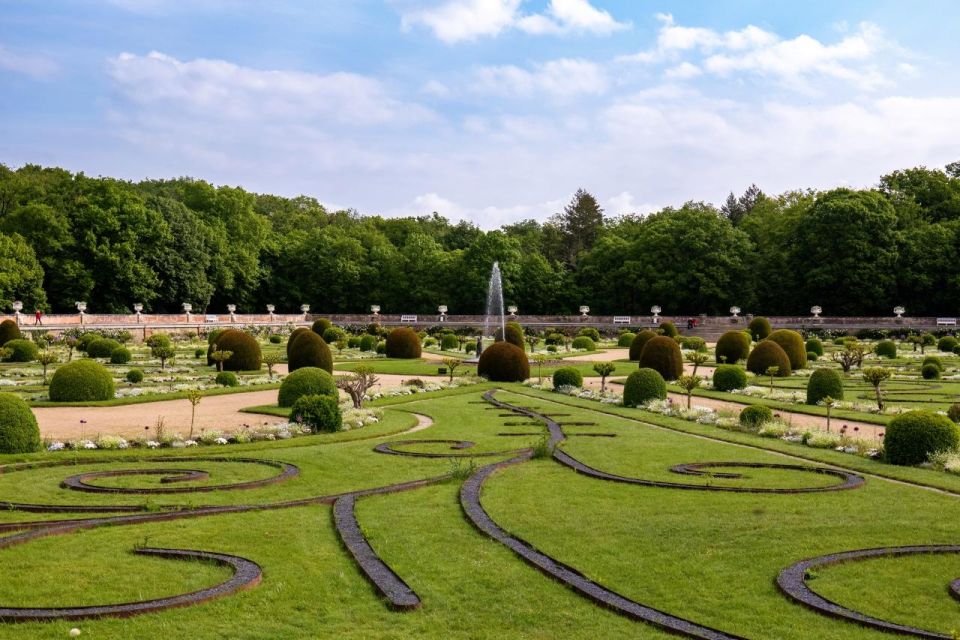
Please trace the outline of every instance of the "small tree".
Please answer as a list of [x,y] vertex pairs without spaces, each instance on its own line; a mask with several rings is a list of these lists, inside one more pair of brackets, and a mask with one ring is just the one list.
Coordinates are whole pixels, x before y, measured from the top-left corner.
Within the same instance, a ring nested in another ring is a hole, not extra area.
[[353,371],[352,375],[341,377],[336,380],[336,384],[338,388],[346,392],[351,399],[354,407],[358,409],[362,407],[362,402],[367,391],[379,381],[372,368],[365,366],[359,366]]
[[175,358],[176,353],[175,349],[171,346],[158,345],[151,348],[151,353],[154,357],[159,359],[161,364],[161,370],[165,370],[165,364],[166,360]]
[[831,430],[831,420],[832,410],[836,405],[835,399],[828,395],[823,397],[818,403],[820,405],[826,407],[827,413],[827,431],[830,432]]
[[191,419],[188,439],[192,440],[193,438],[195,419],[195,413],[197,405],[199,404],[203,397],[202,391],[198,390],[190,390],[186,392],[186,397],[191,404]]
[[866,353],[865,346],[854,340],[844,342],[844,347],[842,351],[832,352],[831,359],[835,362],[839,363],[846,374],[854,366],[861,366]]
[[770,382],[769,381],[770,390],[772,393],[774,382],[774,377],[778,374],[780,369],[779,366],[771,366],[766,369],[765,373],[769,376]]
[[531,333],[525,336],[525,340],[530,348],[530,352],[534,353],[537,345],[540,341],[540,337],[536,336]]
[[211,352],[210,357],[216,364],[216,369],[218,372],[223,371],[224,362],[230,358],[233,354],[233,352],[228,350],[221,350],[216,348]]
[[36,360],[42,365],[43,371],[43,384],[47,386],[48,382],[47,374],[49,365],[59,362],[59,356],[53,351],[46,350],[39,353]]
[[868,367],[862,371],[863,380],[871,384],[874,388],[879,411],[882,411],[884,407],[883,403],[881,387],[882,383],[892,376],[892,370],[884,367]]
[[272,379],[274,375],[274,366],[283,362],[283,356],[278,352],[273,352],[264,354],[263,361],[268,370],[268,375],[269,379]]
[[693,364],[693,370],[692,375],[696,375],[698,367],[704,364],[709,360],[709,356],[705,353],[699,352],[693,352],[686,355],[686,360],[692,364]]
[[460,351],[464,351],[465,345],[469,340],[469,336],[462,332],[455,335],[457,339]]
[[338,354],[342,354],[343,350],[347,348],[349,343],[347,337],[340,337],[334,343],[338,350]]
[[702,379],[700,376],[694,375],[685,375],[680,376],[677,380],[678,386],[685,390],[687,397],[687,409],[691,409],[692,394],[694,390],[700,386]]
[[538,368],[538,376],[539,380],[538,383],[542,385],[542,367],[547,359],[547,355],[540,353],[542,354],[534,354],[533,358]]
[[5,360],[13,355],[13,350],[9,348],[4,347],[0,347],[0,360]]
[[442,360],[442,364],[446,367],[449,378],[449,382],[452,383],[453,381],[455,369],[461,365],[462,361],[458,358],[446,358]]
[[78,339],[71,337],[67,337],[62,343],[67,347],[68,351],[68,355],[67,362],[71,362],[74,349],[78,346]]
[[601,393],[605,393],[605,386],[606,378],[616,370],[616,364],[609,362],[598,362],[593,365],[593,369],[601,378]]
[[920,342],[921,354],[923,354],[925,347],[933,346],[937,343],[936,338],[933,334],[929,333],[924,333],[920,338]]
[[907,341],[911,344],[913,352],[916,352],[917,348],[921,343],[921,339],[919,335],[912,334],[908,336]]

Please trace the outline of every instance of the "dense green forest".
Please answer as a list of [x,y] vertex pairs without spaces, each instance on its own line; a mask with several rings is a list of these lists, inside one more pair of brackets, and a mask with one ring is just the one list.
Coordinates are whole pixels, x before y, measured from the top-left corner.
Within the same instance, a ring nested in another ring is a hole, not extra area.
[[87,300],[90,312],[128,312],[135,301],[156,312],[179,311],[182,302],[191,302],[195,310],[223,311],[227,303],[236,303],[240,311],[262,311],[268,302],[287,312],[309,302],[315,312],[364,312],[375,302],[386,312],[435,312],[437,304],[448,304],[451,314],[481,312],[491,263],[501,261],[505,298],[526,313],[575,313],[579,304],[588,304],[594,313],[645,313],[656,303],[668,314],[725,313],[733,303],[750,313],[806,314],[812,304],[822,305],[825,315],[890,315],[893,305],[904,305],[911,315],[956,315],[960,293],[960,162],[943,171],[915,167],[882,176],[874,190],[794,191],[771,197],[755,187],[717,207],[696,201],[645,216],[606,217],[593,196],[582,190],[548,222],[524,221],[486,232],[466,222],[452,224],[437,214],[395,220],[326,209],[314,198],[264,195],[187,178],[134,183],[30,165],[13,170],[0,164],[0,305],[6,311],[14,299],[50,312],[75,311],[74,301]]

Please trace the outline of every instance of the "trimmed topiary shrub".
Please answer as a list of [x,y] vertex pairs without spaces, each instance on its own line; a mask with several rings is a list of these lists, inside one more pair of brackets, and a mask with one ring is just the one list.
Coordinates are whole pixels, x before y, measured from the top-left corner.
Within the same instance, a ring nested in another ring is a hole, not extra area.
[[495,341],[499,341],[502,339],[511,344],[525,351],[525,344],[523,331],[519,324],[512,322],[508,322],[504,328],[505,338],[502,337],[499,328],[495,333]]
[[764,340],[755,347],[748,357],[746,366],[747,370],[757,375],[767,375],[767,369],[774,366],[779,367],[777,377],[784,377],[791,375],[792,371],[790,360],[784,350],[777,342],[770,340]]
[[49,391],[50,400],[58,402],[75,402],[108,400],[114,398],[114,381],[105,366],[93,360],[87,359],[80,359],[63,365],[57,368],[50,382]]
[[727,392],[740,389],[744,389],[747,385],[747,376],[745,371],[740,367],[736,365],[724,364],[717,367],[714,372],[713,377],[713,388],[718,391]]
[[749,428],[758,428],[764,424],[773,420],[773,413],[769,407],[762,405],[750,405],[741,410],[739,417],[739,423],[743,426]]
[[208,345],[211,345],[215,343],[220,334],[222,334],[225,329],[214,329],[208,332],[207,337]]
[[819,358],[820,356],[816,353],[808,350],[807,354],[807,358],[808,362],[816,362]]
[[284,378],[279,391],[278,404],[282,407],[293,406],[297,399],[306,395],[325,395],[339,400],[339,394],[334,379],[328,371],[315,367],[303,367],[291,373]]
[[702,338],[694,336],[682,337],[680,344],[683,349],[691,350],[699,352],[706,352],[707,350],[706,342]]
[[37,358],[39,351],[37,346],[34,342],[24,339],[15,339],[9,341],[2,346],[11,351],[10,355],[5,360],[9,362],[31,362]]
[[377,337],[369,334],[364,334],[360,339],[359,347],[360,351],[365,352],[373,351],[376,347],[377,343]]
[[810,405],[815,405],[828,396],[836,400],[842,400],[844,396],[844,391],[843,380],[839,372],[832,369],[818,368],[813,372],[808,381],[807,388],[807,396],[806,403]]
[[956,338],[952,336],[943,336],[938,342],[938,350],[942,352],[952,353],[956,347],[960,344]]
[[122,346],[113,350],[110,355],[110,363],[120,365],[129,363],[132,357],[130,350]]
[[207,352],[204,349],[200,348],[196,348],[194,352],[194,357],[198,359],[203,357]]
[[142,370],[135,368],[129,370],[126,374],[125,378],[128,382],[136,384],[142,382],[144,378],[144,374]]
[[452,334],[444,334],[441,339],[441,350],[457,350],[459,347],[459,342],[456,336]]
[[326,331],[332,327],[332,322],[328,319],[324,318],[320,318],[312,323],[310,330],[323,338],[326,332]]
[[766,339],[778,343],[786,353],[790,361],[791,368],[795,370],[801,369],[805,367],[807,363],[805,344],[802,337],[798,332],[787,329],[781,329],[771,333]]
[[629,348],[632,344],[632,343],[636,336],[636,334],[629,332],[625,332],[620,335],[618,339],[618,347]]
[[342,416],[337,400],[327,395],[306,395],[297,399],[291,410],[290,421],[302,424],[310,428],[314,433],[323,432],[334,432],[342,430]]
[[944,371],[944,367],[942,362],[939,357],[935,356],[926,356],[921,363],[921,367],[929,365],[934,365],[940,372]]
[[306,333],[310,333],[312,330],[302,327],[300,327],[293,330],[288,338],[286,346],[286,353],[288,358],[289,358],[295,342],[302,335]]
[[348,339],[348,348],[354,349],[355,348],[359,348],[360,342],[360,337],[356,336],[350,336]]
[[290,348],[288,352],[288,372],[293,372],[305,367],[314,367],[332,373],[333,367],[332,354],[326,342],[318,335],[311,331],[305,331],[288,344]]
[[644,347],[649,340],[658,336],[657,333],[649,329],[645,329],[638,333],[635,337],[630,346],[629,357],[630,361],[639,361]]
[[234,373],[230,371],[220,371],[215,377],[215,383],[221,386],[228,387],[234,387],[239,386],[239,381]]
[[387,356],[392,358],[413,359],[420,358],[422,353],[421,343],[419,335],[412,329],[407,327],[400,327],[391,331],[387,338],[385,352]]
[[581,373],[576,369],[572,367],[562,367],[555,371],[552,378],[554,389],[558,389],[563,386],[582,387],[583,382]]
[[954,403],[949,407],[947,411],[947,415],[952,421],[956,423],[960,423],[960,403]]
[[660,323],[659,327],[659,331],[661,335],[666,336],[672,338],[678,337],[680,335],[678,330],[674,323],[670,321],[665,321]]
[[7,393],[0,393],[0,453],[9,454],[28,453],[38,451],[41,447],[41,439],[37,421],[30,408],[25,401],[13,394]]
[[376,346],[374,351],[378,354],[385,354],[386,352],[386,342],[384,341],[379,341]]
[[941,377],[941,369],[934,364],[926,364],[921,367],[921,375],[923,379],[928,380],[935,380]]
[[769,337],[772,331],[772,328],[768,319],[761,316],[757,316],[751,320],[748,326],[748,330],[754,341],[759,342]]
[[170,337],[164,333],[154,333],[147,338],[144,342],[145,345],[151,348],[160,347],[171,347],[172,343]]
[[886,460],[890,463],[900,465],[915,465],[925,462],[933,453],[955,449],[960,443],[960,428],[947,417],[928,410],[914,410],[894,417],[885,428],[884,451]]
[[897,357],[897,347],[895,342],[891,340],[881,340],[875,347],[875,352],[877,356],[893,359]]
[[723,364],[735,364],[742,360],[746,360],[750,352],[751,338],[747,334],[742,331],[727,331],[717,340],[715,351],[716,362]]
[[653,338],[646,343],[640,357],[640,367],[654,369],[666,380],[675,380],[683,374],[683,357],[679,346],[673,338],[664,335]]
[[658,371],[648,368],[642,368],[631,373],[624,384],[623,399],[624,406],[633,407],[642,405],[652,400],[661,400],[666,399],[667,395],[666,383],[663,377]]
[[262,363],[262,355],[260,346],[257,340],[248,333],[233,329],[227,329],[216,339],[216,345],[219,350],[232,352],[231,357],[223,362],[223,371],[259,371]]
[[592,351],[596,349],[596,345],[592,339],[586,336],[578,336],[580,337],[574,338],[571,345],[573,349],[577,349],[581,350]]
[[22,335],[16,322],[9,319],[7,319],[0,322],[0,345],[3,345],[12,340],[22,339]]
[[819,356],[823,356],[824,354],[823,344],[821,340],[815,337],[812,337],[806,340],[805,346],[808,353],[812,352]]
[[117,341],[111,339],[101,338],[89,343],[86,351],[88,356],[94,358],[109,358],[113,352],[121,346]]
[[280,335],[276,334],[271,334],[268,339],[271,344],[281,344],[282,342],[282,338]]
[[505,341],[499,341],[483,349],[478,361],[477,371],[479,375],[492,381],[505,382],[519,382],[529,378],[529,363],[526,353],[517,346]]
[[338,327],[332,326],[325,330],[322,336],[324,340],[328,345],[333,344],[345,336],[345,332]]
[[601,336],[599,332],[596,328],[590,327],[584,327],[579,330],[578,336],[584,336],[590,338],[594,342],[598,342],[601,340]]

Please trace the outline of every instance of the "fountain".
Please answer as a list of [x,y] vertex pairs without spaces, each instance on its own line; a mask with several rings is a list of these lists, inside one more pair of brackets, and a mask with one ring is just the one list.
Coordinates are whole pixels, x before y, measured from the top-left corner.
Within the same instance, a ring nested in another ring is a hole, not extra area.
[[494,262],[491,272],[488,284],[488,290],[484,323],[484,335],[495,335],[491,331],[491,325],[494,330],[499,329],[499,335],[502,337],[505,331],[504,304],[503,299],[501,274],[499,262]]

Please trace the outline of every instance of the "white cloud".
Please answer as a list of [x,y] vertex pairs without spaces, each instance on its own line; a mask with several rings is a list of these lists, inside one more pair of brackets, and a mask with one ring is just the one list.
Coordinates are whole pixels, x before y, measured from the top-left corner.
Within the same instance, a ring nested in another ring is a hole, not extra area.
[[476,81],[473,87],[475,91],[515,97],[525,97],[542,93],[558,96],[573,96],[583,94],[602,94],[608,89],[609,81],[605,69],[600,65],[588,61],[576,59],[558,59],[535,65],[531,71],[512,65],[482,67],[476,71]]
[[509,224],[528,219],[536,219],[543,220],[562,208],[570,199],[552,199],[530,204],[521,204],[501,206],[492,205],[477,207],[468,207],[457,203],[434,192],[429,192],[417,196],[404,206],[387,211],[385,215],[391,217],[422,216],[435,212],[454,221],[465,220],[473,222],[482,228],[490,230]]
[[664,73],[665,77],[673,79],[688,79],[702,75],[702,70],[697,66],[691,63],[685,61],[674,67],[667,69]]
[[14,52],[0,45],[0,68],[37,78],[46,78],[58,72],[58,64],[52,59],[42,55]]
[[603,203],[605,213],[609,216],[619,216],[631,214],[644,215],[648,214],[657,210],[657,206],[647,203],[640,203],[636,202],[635,197],[630,191],[624,191],[617,195],[609,198]]

